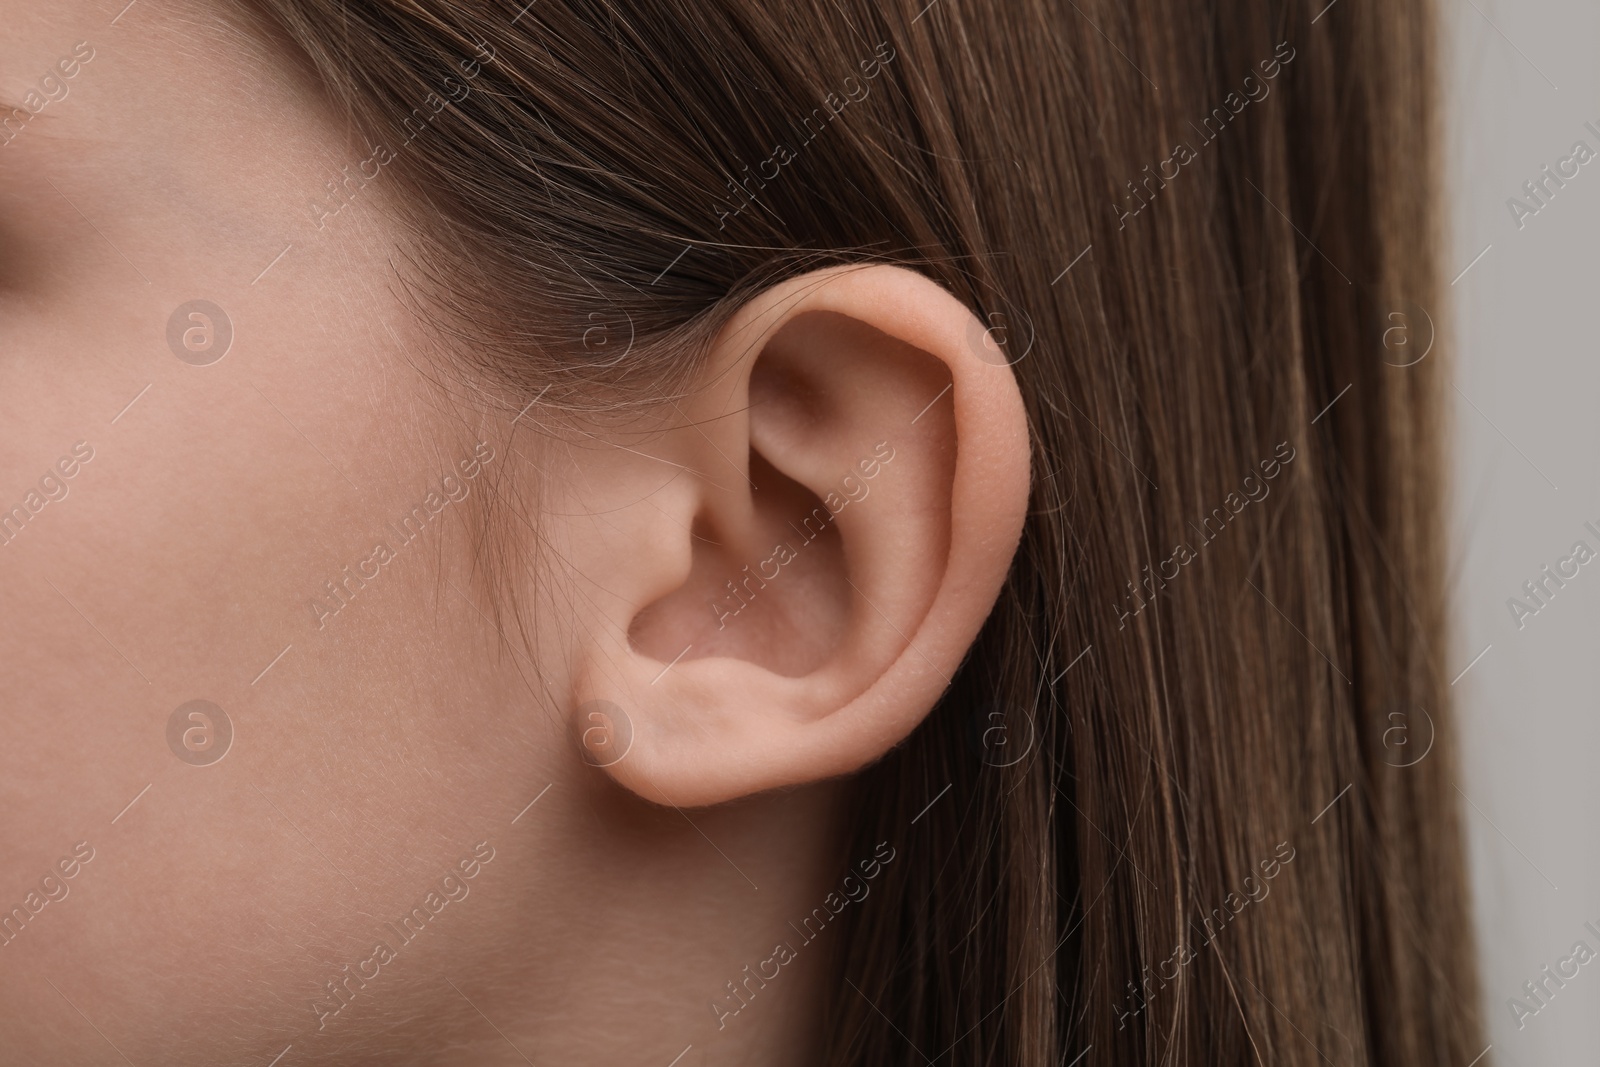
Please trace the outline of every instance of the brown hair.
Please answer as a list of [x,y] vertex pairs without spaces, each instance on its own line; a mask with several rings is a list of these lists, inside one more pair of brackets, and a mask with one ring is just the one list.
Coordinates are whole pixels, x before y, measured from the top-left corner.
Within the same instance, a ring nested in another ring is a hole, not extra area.
[[[1440,355],[1400,368],[1383,347],[1389,312],[1438,307],[1433,15],[1428,0],[1320,6],[1265,0],[971,4],[945,0],[537,0],[258,0],[394,170],[418,239],[412,290],[471,370],[549,411],[643,408],[683,388],[706,341],[738,303],[768,283],[827,263],[885,261],[920,269],[970,303],[1013,362],[1029,408],[1035,451],[1034,507],[1006,591],[954,685],[922,729],[860,779],[862,821],[843,861],[896,848],[870,906],[847,909],[827,1030],[832,1064],[1068,1064],[1092,1045],[1091,1063],[1466,1064],[1482,1051],[1461,849],[1453,797],[1441,558]],[[1437,730],[1426,757],[1395,759],[1396,721]]]

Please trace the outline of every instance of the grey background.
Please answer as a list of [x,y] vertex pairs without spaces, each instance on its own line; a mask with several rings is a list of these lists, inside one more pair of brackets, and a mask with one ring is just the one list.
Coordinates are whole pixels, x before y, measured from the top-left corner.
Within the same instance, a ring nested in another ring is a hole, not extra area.
[[1448,55],[1444,101],[1450,113],[1445,160],[1451,248],[1444,263],[1447,282],[1488,246],[1488,252],[1452,286],[1441,345],[1456,361],[1452,436],[1456,475],[1449,550],[1456,629],[1449,676],[1489,649],[1453,686],[1463,723],[1461,788],[1475,894],[1484,1000],[1493,1048],[1486,1063],[1593,1067],[1600,1057],[1600,958],[1580,969],[1537,1015],[1518,1025],[1506,1001],[1582,939],[1600,953],[1600,940],[1583,928],[1588,920],[1600,929],[1600,743],[1595,709],[1600,657],[1600,559],[1589,564],[1519,631],[1506,601],[1581,538],[1600,551],[1600,539],[1582,527],[1600,521],[1595,465],[1600,455],[1600,361],[1595,360],[1600,319],[1600,158],[1589,164],[1519,230],[1505,201],[1582,139],[1600,153],[1600,137],[1583,128],[1586,121],[1600,126],[1600,7],[1593,0],[1441,0]]

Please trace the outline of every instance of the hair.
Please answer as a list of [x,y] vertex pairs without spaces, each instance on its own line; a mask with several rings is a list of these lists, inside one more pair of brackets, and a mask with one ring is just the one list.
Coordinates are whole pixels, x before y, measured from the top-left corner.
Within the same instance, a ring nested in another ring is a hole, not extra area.
[[[950,690],[913,737],[859,777],[860,816],[841,866],[888,840],[897,851],[868,906],[847,909],[832,945],[838,977],[827,1011],[828,1064],[1065,1064],[1093,1047],[1092,1063],[1465,1064],[1482,1051],[1463,855],[1454,799],[1441,532],[1443,350],[1404,368],[1385,358],[1391,311],[1438,310],[1434,14],[1429,0],[1320,6],[1282,0],[958,3],[953,0],[366,0],[252,0],[298,48],[335,104],[385,157],[416,245],[405,283],[464,370],[549,413],[644,411],[687,388],[718,325],[760,288],[823,265],[882,262],[918,269],[966,301],[1010,358],[1028,408],[1034,453],[1033,506],[1003,595]],[[1392,732],[1402,721],[1415,743],[1398,762]]]

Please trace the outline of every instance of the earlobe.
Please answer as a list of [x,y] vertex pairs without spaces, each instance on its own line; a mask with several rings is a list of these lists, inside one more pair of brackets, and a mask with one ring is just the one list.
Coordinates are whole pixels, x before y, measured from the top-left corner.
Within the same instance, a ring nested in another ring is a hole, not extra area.
[[[1029,444],[1023,404],[1010,366],[970,340],[985,333],[971,311],[931,280],[902,268],[873,266],[824,270],[775,286],[740,308],[715,339],[697,389],[675,406],[673,425],[642,450],[594,453],[589,509],[606,517],[568,536],[574,568],[605,579],[608,600],[585,623],[573,650],[571,714],[607,701],[624,720],[629,747],[584,757],[646,800],[692,807],[851,773],[902,741],[937,702],[993,606],[1018,543],[1028,498]],[[641,493],[650,463],[659,482],[662,462],[680,468],[657,489]]]

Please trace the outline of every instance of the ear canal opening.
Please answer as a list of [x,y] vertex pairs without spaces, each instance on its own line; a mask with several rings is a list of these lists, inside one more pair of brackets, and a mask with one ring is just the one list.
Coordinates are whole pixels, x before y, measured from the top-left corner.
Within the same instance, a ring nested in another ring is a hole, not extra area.
[[689,530],[693,541],[691,572],[680,587],[641,610],[628,629],[633,649],[665,663],[714,656],[737,658],[784,677],[805,677],[826,662],[846,635],[851,601],[844,548],[835,517],[814,492],[778,471],[757,452],[752,452],[750,467],[755,515],[752,529],[736,533],[717,529],[706,515],[697,516]]

